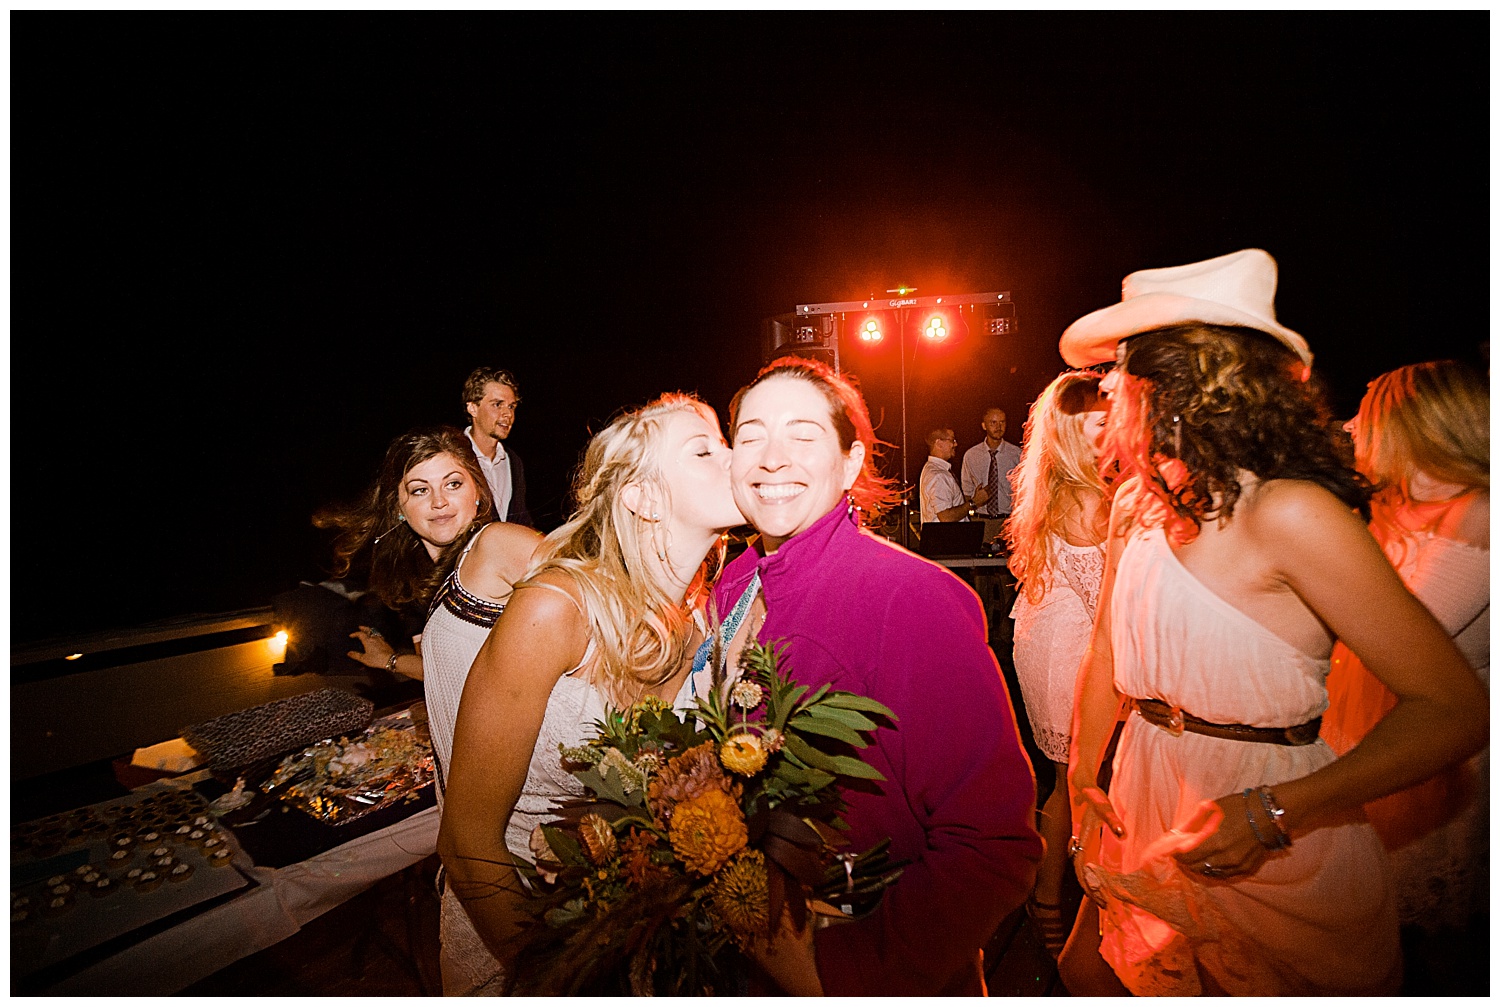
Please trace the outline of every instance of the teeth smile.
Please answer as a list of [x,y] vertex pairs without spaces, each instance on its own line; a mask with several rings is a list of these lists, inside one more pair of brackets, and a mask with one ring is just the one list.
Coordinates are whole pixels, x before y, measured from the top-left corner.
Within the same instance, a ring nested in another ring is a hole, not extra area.
[[807,489],[804,485],[796,484],[756,484],[755,489],[757,494],[762,500],[773,501],[790,499],[799,495]]

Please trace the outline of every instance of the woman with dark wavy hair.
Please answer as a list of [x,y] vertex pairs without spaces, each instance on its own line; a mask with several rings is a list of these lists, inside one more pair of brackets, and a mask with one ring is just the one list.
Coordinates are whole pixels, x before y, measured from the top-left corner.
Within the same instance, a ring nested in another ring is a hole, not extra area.
[[[1487,735],[1486,696],[1445,631],[1405,589],[1364,525],[1369,489],[1341,456],[1337,428],[1310,378],[1311,353],[1302,337],[1274,320],[1275,263],[1263,250],[1248,250],[1205,262],[1131,274],[1121,303],[1082,318],[1063,334],[1062,356],[1077,367],[1116,358],[1118,365],[1100,386],[1111,403],[1105,442],[1126,480],[1113,502],[1104,583],[1093,638],[1081,668],[1070,770],[1077,872],[1088,896],[1059,967],[1073,994],[1371,995],[1397,992],[1402,972],[1394,901],[1381,841],[1358,811],[1365,802],[1419,780],[1477,751]],[[1329,657],[1336,636],[1397,696],[1396,708],[1341,760],[1318,737]],[[1100,759],[1123,707],[1127,713],[1107,796],[1098,786]]]
[[399,436],[388,447],[374,484],[356,504],[324,508],[313,517],[314,526],[339,530],[333,544],[333,576],[343,578],[355,567],[367,572],[369,592],[400,621],[402,640],[389,640],[373,626],[363,626],[353,635],[363,649],[350,651],[347,656],[369,668],[395,672],[416,680],[424,676],[416,641],[427,617],[427,605],[475,531],[493,519],[494,508],[490,490],[461,431],[449,426],[415,429]]

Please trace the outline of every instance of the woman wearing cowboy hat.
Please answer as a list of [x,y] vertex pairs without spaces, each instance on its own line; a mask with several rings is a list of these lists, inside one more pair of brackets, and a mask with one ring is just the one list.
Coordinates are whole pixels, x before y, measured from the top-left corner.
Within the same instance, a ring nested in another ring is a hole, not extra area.
[[[1111,406],[1105,445],[1127,478],[1114,501],[1099,615],[1080,673],[1069,774],[1076,868],[1089,896],[1059,966],[1072,993],[1290,995],[1395,993],[1401,973],[1394,900],[1381,841],[1358,812],[1362,803],[1415,782],[1475,752],[1487,738],[1486,695],[1441,626],[1406,591],[1366,528],[1369,487],[1340,457],[1336,426],[1309,379],[1311,355],[1302,337],[1274,320],[1275,262],[1253,248],[1189,266],[1143,271],[1125,278],[1123,302],[1084,317],[1064,332],[1060,352],[1071,365],[1120,364],[1100,385]],[[1334,638],[1342,640],[1398,698],[1394,710],[1343,760],[1317,738]],[[1097,785],[1100,757],[1121,712],[1127,714],[1107,796]]]

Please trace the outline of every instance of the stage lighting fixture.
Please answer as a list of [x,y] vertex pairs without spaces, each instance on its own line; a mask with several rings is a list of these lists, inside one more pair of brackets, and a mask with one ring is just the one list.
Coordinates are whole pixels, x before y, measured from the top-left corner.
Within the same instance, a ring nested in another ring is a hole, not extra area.
[[933,315],[926,324],[923,332],[926,337],[935,341],[940,341],[946,338],[948,334],[948,330],[945,319],[940,315]]
[[881,341],[883,335],[878,321],[872,318],[865,321],[861,326],[859,330],[859,338],[868,343],[875,343]]

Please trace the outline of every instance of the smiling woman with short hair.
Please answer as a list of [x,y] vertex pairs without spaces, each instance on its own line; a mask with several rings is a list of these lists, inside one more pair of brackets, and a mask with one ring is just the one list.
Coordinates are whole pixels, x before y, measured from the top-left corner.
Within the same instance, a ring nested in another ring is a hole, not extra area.
[[980,951],[1004,916],[1022,903],[1031,885],[1042,844],[1031,825],[1036,789],[998,666],[987,645],[985,618],[975,593],[956,576],[862,529],[897,499],[893,486],[874,469],[872,454],[877,444],[863,399],[850,381],[815,361],[793,357],[774,361],[737,395],[731,408],[733,492],[741,510],[760,533],[759,541],[728,567],[714,594],[717,612],[749,611],[748,616],[728,619],[723,654],[731,665],[748,639],[783,648],[790,674],[802,685],[855,691],[884,703],[897,716],[860,755],[883,775],[883,781],[847,791],[850,850],[860,851],[889,836],[894,856],[910,863],[871,916],[799,935],[785,933],[761,964],[793,995],[910,995],[977,994],[984,991]]

